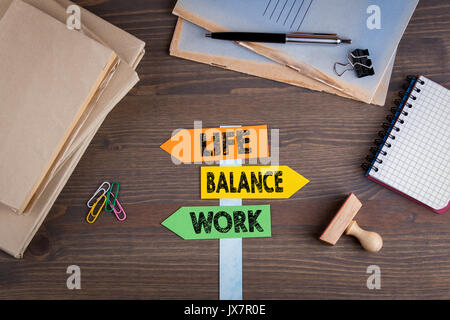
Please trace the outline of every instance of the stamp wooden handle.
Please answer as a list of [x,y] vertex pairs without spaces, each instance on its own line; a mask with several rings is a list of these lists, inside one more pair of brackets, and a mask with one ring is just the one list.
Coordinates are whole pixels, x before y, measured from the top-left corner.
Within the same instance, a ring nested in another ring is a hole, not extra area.
[[377,252],[381,249],[383,245],[383,241],[381,237],[378,233],[366,231],[359,227],[356,221],[352,221],[345,231],[345,235],[351,235],[357,238],[361,244],[364,249],[370,252]]

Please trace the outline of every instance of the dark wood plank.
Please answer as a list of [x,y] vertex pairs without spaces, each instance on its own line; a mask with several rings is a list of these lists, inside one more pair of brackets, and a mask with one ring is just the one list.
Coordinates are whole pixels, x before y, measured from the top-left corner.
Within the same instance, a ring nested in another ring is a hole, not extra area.
[[[272,129],[280,129],[280,163],[291,167],[311,180],[310,184],[288,200],[264,201],[245,201],[245,203],[270,203],[272,207],[273,238],[267,239],[245,239],[243,253],[244,299],[311,299],[450,298],[450,215],[437,215],[371,182],[364,177],[360,165],[392,104],[379,107],[170,57],[168,50],[176,18],[170,14],[176,1],[148,0],[87,0],[79,3],[107,20],[148,42],[148,52],[138,69],[142,80],[109,116],[88,149],[22,261],[17,261],[0,252],[0,298],[38,299],[61,298],[218,299],[218,240],[183,241],[159,224],[182,205],[217,205],[217,201],[202,201],[199,197],[199,165],[175,166],[159,147],[178,128],[191,128],[195,120],[202,120],[205,127],[233,124],[249,125],[266,124]],[[407,74],[423,74],[450,88],[449,46],[450,4],[446,1],[421,1],[399,46],[388,101],[393,101]],[[335,247],[327,246],[316,240],[349,192],[355,192],[364,204],[357,218],[360,225],[379,232],[384,238],[384,247],[379,254],[368,254],[351,238],[343,236]],[[105,214],[96,225],[85,224],[85,202],[100,183],[106,180],[120,181],[121,200],[130,217],[124,224]],[[82,268],[82,291],[66,290],[66,268],[73,263]],[[366,268],[373,263],[381,267],[383,289],[374,291],[366,289]]]

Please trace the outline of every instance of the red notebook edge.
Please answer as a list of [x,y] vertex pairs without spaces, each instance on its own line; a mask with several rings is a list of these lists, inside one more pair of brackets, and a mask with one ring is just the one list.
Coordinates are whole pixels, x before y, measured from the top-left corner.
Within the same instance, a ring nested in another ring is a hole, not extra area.
[[446,212],[450,209],[450,200],[447,206],[441,209],[435,209],[431,207],[404,193],[392,187],[369,175],[368,174],[368,178],[373,181],[381,185],[386,188],[399,194],[406,198],[415,202],[429,209],[438,214],[442,214]]

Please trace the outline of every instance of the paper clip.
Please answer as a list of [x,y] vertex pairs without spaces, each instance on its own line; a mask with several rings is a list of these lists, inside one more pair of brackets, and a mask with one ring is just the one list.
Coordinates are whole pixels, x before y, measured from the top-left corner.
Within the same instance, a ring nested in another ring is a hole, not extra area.
[[[119,212],[118,209],[117,211],[115,206],[113,207],[111,202],[112,201],[109,201],[109,205],[114,208],[113,209],[113,211],[118,221],[122,222],[126,220],[127,218],[127,216],[125,212],[118,199],[117,198],[116,204],[119,209]],[[113,196],[115,195],[113,194],[112,194]]]
[[[86,218],[86,221],[90,224],[96,223],[95,222],[102,211],[107,201],[107,198],[105,194],[102,194],[97,200],[89,212]],[[102,204],[101,206],[96,213],[97,214],[93,214],[94,211],[101,199],[104,199]],[[92,220],[91,218],[92,216]]]
[[[91,203],[94,199],[98,199],[101,195],[106,195],[107,193],[111,188],[111,186],[109,182],[103,182],[102,184],[97,190],[87,203],[87,207],[90,208],[94,207],[93,206]],[[104,188],[107,187],[106,189]]]
[[[111,213],[112,213],[116,205],[118,193],[119,193],[119,183],[117,182],[113,182],[107,194],[107,204],[105,207],[106,212]],[[114,200],[112,204],[111,205],[110,197],[114,188],[114,185],[116,185],[115,196],[113,193],[114,199]]]

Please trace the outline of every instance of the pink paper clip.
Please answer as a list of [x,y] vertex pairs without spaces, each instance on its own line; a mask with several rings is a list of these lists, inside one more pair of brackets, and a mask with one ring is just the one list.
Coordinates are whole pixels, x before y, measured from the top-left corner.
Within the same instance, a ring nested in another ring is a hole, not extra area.
[[[127,218],[127,216],[124,210],[119,201],[119,200],[116,201],[116,205],[113,209],[113,211],[118,221],[122,222],[126,220]],[[109,204],[112,208],[112,204],[110,200],[109,199]],[[114,198],[114,194],[112,193],[111,194]],[[115,208],[118,207],[119,209],[119,211]]]

